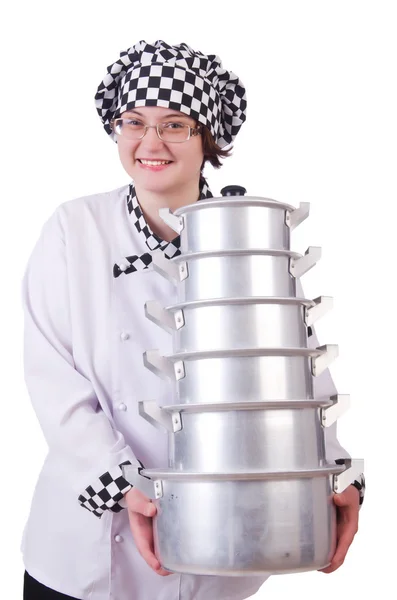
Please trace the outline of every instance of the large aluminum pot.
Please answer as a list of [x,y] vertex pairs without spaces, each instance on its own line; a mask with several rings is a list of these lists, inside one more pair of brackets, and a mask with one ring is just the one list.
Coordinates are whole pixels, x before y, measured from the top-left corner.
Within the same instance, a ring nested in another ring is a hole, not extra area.
[[163,567],[174,572],[213,575],[260,575],[265,572],[288,573],[325,568],[330,562],[336,548],[336,512],[332,497],[333,491],[342,491],[360,472],[357,466],[346,479],[342,479],[347,466],[326,464],[316,469],[288,471],[276,470],[258,473],[253,471],[238,473],[208,474],[168,470],[142,469],[131,466],[123,467],[124,477],[148,496],[154,499],[158,511],[153,523],[155,551]]
[[182,207],[173,213],[168,208],[160,209],[159,213],[163,220],[180,235],[182,254],[196,252],[242,248],[249,250],[261,248],[269,248],[281,250],[290,250],[290,230],[303,220],[309,215],[309,203],[302,203],[298,209],[288,204],[269,199],[252,196],[213,198]]
[[180,404],[257,402],[267,400],[293,400],[297,398],[308,399],[313,398],[313,377],[321,374],[337,356],[338,345],[325,345],[316,349],[296,348],[291,349],[269,348],[182,353],[162,357],[157,350],[144,352],[144,365],[154,373],[175,383],[174,390],[174,403]]
[[332,424],[348,408],[349,396],[339,395],[335,397],[316,400],[270,401],[249,404],[245,403],[221,405],[186,405],[159,407],[155,401],[139,402],[139,413],[155,426],[166,429],[169,433],[169,468],[175,470],[205,472],[221,472],[281,469],[290,470],[316,468],[325,464],[324,428]]
[[[244,348],[281,347],[292,347],[303,348],[307,347],[308,330],[307,325],[312,323],[318,316],[330,308],[332,299],[325,297],[312,301],[301,298],[238,298],[223,300],[215,300],[181,303],[163,309],[156,301],[145,302],[145,315],[154,322],[173,334],[173,352],[186,352]],[[312,312],[317,311],[315,318]]]
[[161,250],[153,251],[152,260],[153,269],[174,283],[177,287],[178,302],[186,302],[219,298],[262,297],[266,296],[287,298],[296,297],[296,278],[300,277],[316,264],[321,255],[321,247],[309,247],[304,255],[289,251],[279,250],[268,250],[262,249],[249,251],[240,249],[193,253],[178,256],[170,260],[166,258]]

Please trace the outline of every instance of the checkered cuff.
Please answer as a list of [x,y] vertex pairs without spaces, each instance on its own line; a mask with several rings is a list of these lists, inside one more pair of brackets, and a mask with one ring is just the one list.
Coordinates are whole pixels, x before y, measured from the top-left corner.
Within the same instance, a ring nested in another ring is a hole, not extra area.
[[93,483],[87,487],[83,493],[79,495],[78,500],[81,506],[92,512],[96,516],[100,518],[106,509],[114,512],[119,512],[125,508],[125,504],[123,501],[124,496],[133,486],[123,477],[122,466],[132,464],[130,461],[125,461],[102,475]]
[[[363,473],[361,473],[359,479],[360,480],[354,480],[354,482],[350,485],[353,485],[359,492],[359,497],[360,499],[359,501],[360,509],[362,505],[364,500],[365,494],[366,485],[365,482],[365,477]],[[339,459],[335,460],[336,464],[345,464],[346,460],[344,459]]]

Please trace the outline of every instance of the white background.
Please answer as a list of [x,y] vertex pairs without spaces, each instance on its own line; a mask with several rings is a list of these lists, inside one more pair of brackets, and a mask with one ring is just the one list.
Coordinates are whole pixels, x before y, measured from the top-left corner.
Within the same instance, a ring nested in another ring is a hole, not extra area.
[[311,203],[310,217],[293,234],[293,249],[303,253],[309,245],[322,246],[323,258],[302,280],[306,296],[333,295],[335,308],[316,325],[321,343],[338,343],[341,354],[331,368],[339,393],[351,394],[351,409],[339,422],[339,439],[353,457],[364,458],[368,490],[360,518],[360,528],[343,566],[330,576],[319,572],[271,577],[254,598],[356,598],[394,587],[396,523],[395,424],[395,372],[396,303],[392,290],[395,284],[397,124],[396,62],[397,52],[395,1],[342,1],[204,2],[89,2],[19,2],[4,11],[1,47],[1,143],[2,147],[1,264],[1,488],[1,595],[8,600],[21,599],[23,567],[19,547],[35,483],[47,450],[23,382],[20,286],[25,264],[44,222],[60,203],[78,196],[114,189],[130,181],[119,161],[116,146],[104,132],[94,106],[94,94],[109,65],[125,50],[142,39],[152,43],[160,38],[171,44],[184,42],[205,53],[219,54],[226,69],[236,72],[247,87],[248,118],[236,140],[234,153],[216,173],[210,166],[206,173],[215,196],[225,184],[245,185],[250,195],[264,196],[298,206],[303,200]]

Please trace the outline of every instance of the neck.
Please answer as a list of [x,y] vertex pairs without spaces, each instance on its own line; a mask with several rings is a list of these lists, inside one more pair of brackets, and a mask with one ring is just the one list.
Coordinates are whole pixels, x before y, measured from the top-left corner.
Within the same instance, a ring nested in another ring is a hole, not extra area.
[[172,229],[159,217],[159,208],[169,208],[172,212],[183,206],[192,204],[198,200],[200,194],[199,181],[194,181],[182,188],[180,187],[174,191],[166,194],[143,189],[134,183],[136,191],[136,195],[145,218],[152,231],[159,236],[162,240],[170,241],[175,238],[178,234]]

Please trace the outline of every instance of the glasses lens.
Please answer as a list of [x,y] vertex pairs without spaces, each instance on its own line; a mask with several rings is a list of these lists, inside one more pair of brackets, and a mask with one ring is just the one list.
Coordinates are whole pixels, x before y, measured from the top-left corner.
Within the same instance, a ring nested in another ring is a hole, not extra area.
[[159,124],[159,130],[160,136],[163,141],[170,142],[182,142],[186,141],[189,137],[189,126],[182,123],[174,122]]
[[138,139],[143,136],[145,127],[143,123],[137,120],[133,119],[118,119],[115,124],[115,129],[117,134],[122,135],[126,138],[131,139]]

